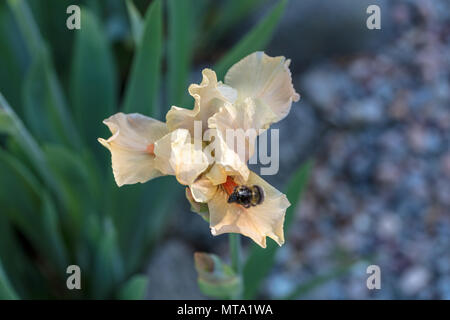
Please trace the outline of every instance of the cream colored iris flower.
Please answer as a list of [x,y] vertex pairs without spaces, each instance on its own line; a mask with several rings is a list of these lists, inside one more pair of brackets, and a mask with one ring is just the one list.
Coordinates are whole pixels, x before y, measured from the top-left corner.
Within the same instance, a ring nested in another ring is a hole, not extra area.
[[[207,173],[203,174],[186,192],[192,209],[210,221],[211,233],[215,235],[231,232],[236,232],[248,236],[265,249],[267,236],[273,239],[280,245],[284,244],[283,225],[285,213],[290,204],[285,195],[274,188],[254,173],[248,170],[246,163],[253,154],[256,136],[245,136],[245,155],[238,156],[237,144],[230,146],[226,138],[227,130],[266,130],[271,124],[281,120],[289,113],[292,103],[299,100],[299,96],[293,87],[289,65],[290,61],[282,57],[270,57],[262,52],[257,52],[248,56],[230,68],[225,77],[225,85],[230,87],[226,92],[236,91],[237,97],[230,93],[227,99],[217,99],[214,104],[214,113],[208,119],[208,128],[215,130],[216,136],[215,162]],[[248,186],[257,185],[263,189],[264,199],[262,203],[248,208],[236,203],[228,203],[228,199],[237,185],[244,185]],[[201,114],[202,103],[198,103],[196,115]],[[209,216],[205,211],[205,202],[208,206]],[[195,100],[202,102],[201,93]]]
[[[227,138],[227,132],[255,130],[259,133],[269,128],[271,124],[281,120],[289,113],[292,103],[300,99],[293,87],[289,65],[290,61],[282,57],[270,57],[262,52],[254,52],[231,67],[225,76],[224,83],[218,81],[215,72],[210,69],[204,69],[202,73],[203,78],[201,84],[192,84],[188,91],[195,101],[195,107],[191,110],[173,106],[166,116],[166,123],[137,114],[116,114],[104,121],[113,134],[108,140],[98,139],[101,143],[111,151],[112,165],[115,179],[118,185],[144,182],[161,175],[174,175],[181,184],[187,185],[186,196],[191,204],[191,209],[208,221],[213,235],[234,232],[248,236],[261,246],[266,248],[266,237],[270,237],[280,245],[284,244],[283,225],[285,213],[290,204],[284,195],[248,169],[247,162],[254,152],[256,135],[244,135],[245,154],[239,154],[237,146],[230,143]],[[261,201],[247,205],[228,201],[238,186],[257,186],[261,193]],[[202,132],[196,132],[196,121],[202,125]],[[213,138],[202,135],[209,132]],[[213,152],[207,149],[214,145]],[[201,133],[201,138],[195,135]]]

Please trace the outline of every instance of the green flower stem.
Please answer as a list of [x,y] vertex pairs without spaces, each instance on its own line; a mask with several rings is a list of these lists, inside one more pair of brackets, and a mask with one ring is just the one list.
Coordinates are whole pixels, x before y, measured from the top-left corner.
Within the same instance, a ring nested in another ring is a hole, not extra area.
[[[229,241],[231,260],[231,266],[232,268],[235,272],[241,279],[241,283],[243,283],[242,274],[242,267],[241,244],[241,239],[240,234],[234,233],[230,233],[229,236]],[[242,295],[243,289],[242,287],[240,291],[235,297],[232,298],[238,299],[242,299]]]

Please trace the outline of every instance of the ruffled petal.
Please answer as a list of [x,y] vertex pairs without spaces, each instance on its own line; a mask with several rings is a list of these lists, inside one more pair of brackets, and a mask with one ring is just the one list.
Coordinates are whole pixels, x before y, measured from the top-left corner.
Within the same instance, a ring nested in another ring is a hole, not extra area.
[[210,128],[217,128],[223,131],[226,129],[236,130],[241,129],[245,130],[252,129],[258,131],[267,129],[270,125],[272,123],[276,121],[278,117],[268,105],[264,104],[257,106],[254,99],[248,97],[233,104],[226,104],[215,114],[207,121]]
[[219,167],[229,175],[239,174],[245,180],[247,180],[249,172],[246,164],[254,153],[257,136],[267,129],[267,125],[271,120],[275,119],[275,116],[270,108],[263,106],[260,108],[260,112],[256,112],[256,106],[251,98],[248,98],[236,104],[227,104],[208,120],[209,127],[216,130],[214,135],[217,140],[214,145],[216,163],[212,168]]
[[286,210],[290,205],[287,197],[254,173],[252,171],[246,184],[247,186],[257,185],[262,188],[264,195],[264,199],[262,203],[247,209],[240,205],[235,203],[227,203],[228,195],[224,190],[219,188],[212,199],[208,203],[210,218],[210,225],[212,234],[217,235],[225,233],[240,233],[249,237],[263,248],[266,248],[266,237],[268,236],[274,240],[281,246],[284,242],[283,224]]
[[193,198],[198,202],[205,203],[209,201],[214,195],[217,190],[218,187],[213,184],[210,179],[205,176],[200,176],[194,183],[190,185],[190,190]]
[[163,174],[175,175],[179,183],[186,185],[190,185],[199,177],[201,173],[207,169],[209,165],[208,160],[202,149],[202,145],[201,141],[198,141],[198,147],[192,140],[189,131],[185,129],[177,129],[155,142],[154,146],[155,160],[156,166]]
[[270,124],[276,120],[276,116],[270,108],[265,105],[261,105],[258,110],[252,98],[247,98],[235,104],[227,104],[208,120],[208,124],[210,128],[215,129],[220,133],[222,140],[226,142],[226,146],[231,149],[236,153],[241,156],[242,161],[246,163],[251,158],[254,153],[257,136],[266,130]]
[[155,156],[151,153],[152,144],[163,136],[168,132],[166,125],[162,122],[139,114],[128,114],[118,113],[103,121],[108,127],[113,135],[107,140],[100,138],[97,140],[104,146],[109,149],[111,153],[113,173],[118,187],[126,184],[143,183],[162,174],[155,166],[154,160]]
[[210,129],[210,132],[214,139],[207,147],[205,150],[214,151],[214,163],[212,167],[211,179],[218,182],[224,183],[220,181],[226,180],[226,176],[233,175],[240,175],[245,180],[247,180],[249,174],[249,170],[246,164],[245,154],[245,150],[249,150],[247,148],[243,148],[244,153],[239,153],[234,150],[237,150],[227,143],[226,138],[218,129]]
[[166,116],[167,125],[170,131],[182,128],[189,130],[192,136],[194,136],[194,121],[201,121],[203,131],[207,129],[207,120],[221,108],[225,102],[233,103],[237,97],[237,92],[232,88],[218,81],[215,72],[210,69],[204,69],[202,72],[203,79],[200,85],[192,84],[189,88],[189,93],[195,100],[195,104],[194,109],[191,110],[174,106],[169,110]]
[[225,170],[224,170],[222,166],[215,164],[204,174],[210,180],[213,185],[219,185],[225,183],[227,179],[227,174]]
[[286,60],[285,57],[271,57],[262,52],[255,52],[244,58],[230,68],[225,77],[225,83],[238,91],[238,100],[242,101],[249,97],[253,99],[259,111],[260,106],[264,105],[271,108],[276,117],[275,122],[281,120],[289,113],[292,102],[298,101],[300,97],[293,87],[291,73],[289,69],[290,60]]
[[209,222],[209,216],[208,205],[205,203],[196,202],[192,195],[191,191],[189,187],[187,187],[185,191],[186,197],[190,203],[191,207],[191,211],[192,211],[200,215],[205,221]]

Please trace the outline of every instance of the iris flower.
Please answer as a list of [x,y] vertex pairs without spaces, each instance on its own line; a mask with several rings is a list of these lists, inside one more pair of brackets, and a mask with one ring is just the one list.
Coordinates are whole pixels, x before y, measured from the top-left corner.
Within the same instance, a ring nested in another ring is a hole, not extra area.
[[[186,185],[186,196],[191,204],[191,208],[209,222],[212,234],[217,235],[230,232],[239,233],[249,237],[262,247],[266,248],[266,236],[270,237],[280,245],[284,243],[283,225],[285,213],[290,204],[286,196],[248,169],[247,162],[254,152],[257,134],[243,135],[245,152],[240,155],[238,148],[227,136],[228,132],[249,131],[260,133],[269,128],[271,124],[280,121],[289,113],[292,103],[299,100],[299,96],[293,87],[289,65],[290,61],[282,57],[270,57],[262,52],[254,52],[231,67],[225,75],[224,83],[218,81],[215,72],[210,69],[204,69],[202,73],[203,78],[201,84],[192,84],[189,88],[189,92],[196,102],[192,110],[173,106],[166,115],[166,123],[137,114],[126,115],[121,113],[112,116],[104,121],[113,134],[108,140],[98,139],[101,143],[111,151],[113,172],[117,185],[144,182],[162,175],[174,175],[181,184]],[[196,124],[201,124],[201,131],[197,133]],[[237,196],[240,189],[243,193]]]

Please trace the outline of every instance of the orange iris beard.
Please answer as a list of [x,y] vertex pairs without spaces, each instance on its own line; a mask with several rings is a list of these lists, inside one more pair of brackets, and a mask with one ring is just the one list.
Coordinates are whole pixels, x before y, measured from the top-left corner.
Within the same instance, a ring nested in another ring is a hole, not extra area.
[[230,176],[228,176],[226,181],[222,186],[228,195],[231,195],[233,192],[236,186],[238,186]]
[[154,145],[153,143],[148,145],[147,144],[146,151],[147,153],[151,155],[154,155]]

